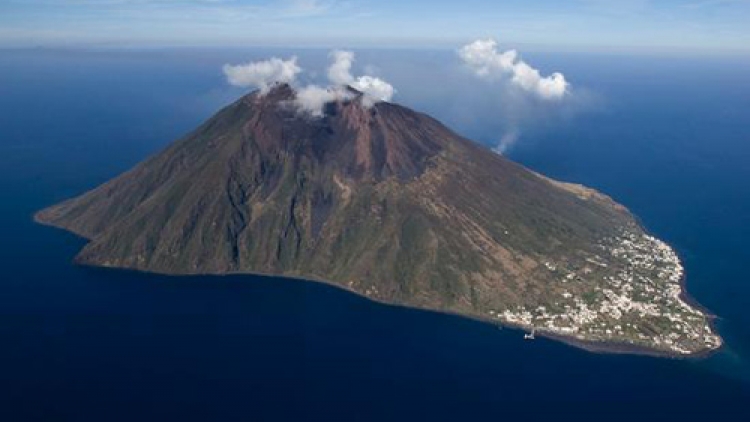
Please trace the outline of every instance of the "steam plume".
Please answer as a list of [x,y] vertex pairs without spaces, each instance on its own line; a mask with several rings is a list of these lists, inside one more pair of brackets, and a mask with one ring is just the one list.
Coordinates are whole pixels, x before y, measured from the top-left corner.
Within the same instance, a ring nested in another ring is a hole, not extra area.
[[330,55],[333,61],[328,70],[328,77],[330,82],[336,86],[344,86],[348,85],[357,90],[365,93],[365,105],[371,105],[376,102],[383,101],[390,101],[396,91],[391,84],[379,78],[373,76],[367,75],[360,76],[355,78],[351,73],[351,69],[354,59],[354,53],[349,51],[335,50]]
[[314,117],[322,117],[325,104],[344,98],[346,94],[343,90],[332,88],[325,88],[315,85],[309,85],[305,87],[298,89],[296,93],[295,104],[300,111],[308,113]]
[[480,77],[510,77],[511,82],[525,91],[531,92],[546,100],[558,100],[564,97],[568,90],[568,84],[563,74],[557,72],[543,78],[539,71],[520,59],[516,50],[510,50],[503,52],[498,52],[496,40],[491,39],[477,40],[462,47],[458,52],[463,62],[467,65]]
[[520,134],[517,129],[511,129],[504,134],[498,143],[493,149],[497,153],[502,155],[518,141]]
[[[349,86],[363,93],[362,104],[367,107],[381,101],[390,101],[396,91],[391,84],[375,76],[367,75],[356,77],[352,75],[351,70],[354,60],[354,52],[337,50],[330,53],[332,61],[327,73],[331,86],[327,87],[312,84],[296,89],[295,106],[301,111],[316,117],[322,116],[325,104],[334,101],[352,98],[352,94],[345,88]],[[294,86],[297,76],[302,70],[297,64],[297,58],[293,56],[286,61],[275,57],[267,60],[238,65],[224,65],[223,70],[229,83],[236,86],[258,88],[261,95],[267,93],[275,83],[287,83]]]
[[268,60],[248,63],[239,65],[231,65],[227,64],[223,66],[223,71],[227,78],[228,82],[232,85],[243,87],[254,87],[259,89],[262,94],[266,94],[274,83],[293,83],[297,76],[302,70],[297,64],[297,58],[294,56],[287,60],[284,60],[274,57]]
[[332,84],[328,87],[322,87],[318,85],[309,85],[297,90],[295,103],[299,110],[315,117],[322,117],[325,104],[333,101],[349,99],[353,95],[345,88],[349,86],[363,93],[362,104],[367,108],[380,101],[390,101],[395,92],[394,87],[382,79],[368,75],[355,77],[350,73],[354,60],[354,53],[348,51],[336,50],[329,53],[332,62],[327,71],[328,80]]
[[351,73],[351,69],[354,59],[354,53],[349,51],[336,50],[328,54],[333,61],[328,70],[328,78],[331,83],[338,86],[344,86],[350,84],[355,80]]

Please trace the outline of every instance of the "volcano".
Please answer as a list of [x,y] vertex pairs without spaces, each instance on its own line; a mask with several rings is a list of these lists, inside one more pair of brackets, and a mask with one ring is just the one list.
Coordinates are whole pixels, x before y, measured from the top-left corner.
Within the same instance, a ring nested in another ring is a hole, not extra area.
[[393,103],[365,101],[358,91],[326,105],[322,118],[302,113],[294,106],[295,89],[281,83],[266,93],[252,92],[223,109],[191,133],[129,171],[86,193],[36,213],[36,221],[64,229],[90,240],[75,259],[77,263],[177,275],[245,273],[272,275],[327,282],[382,302],[453,313],[514,326],[597,350],[692,356],[718,348],[721,343],[704,311],[684,299],[682,266],[672,248],[647,233],[628,210],[605,195],[583,186],[551,180],[460,136],[431,117]]

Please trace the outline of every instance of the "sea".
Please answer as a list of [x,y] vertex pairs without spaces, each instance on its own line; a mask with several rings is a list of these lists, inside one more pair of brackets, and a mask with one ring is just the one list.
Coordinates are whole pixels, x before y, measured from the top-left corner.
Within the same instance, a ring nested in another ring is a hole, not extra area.
[[383,305],[318,282],[246,275],[176,277],[76,266],[71,261],[86,241],[68,233],[33,223],[32,214],[37,210],[99,185],[180,137],[245,91],[227,85],[220,67],[263,57],[299,55],[304,83],[321,80],[327,58],[326,50],[232,49],[41,48],[0,50],[0,421],[460,421],[478,420],[633,421],[750,421],[750,78],[750,57],[716,53],[524,52],[522,57],[545,73],[561,70],[571,84],[569,97],[558,103],[534,99],[501,81],[479,80],[462,68],[453,50],[358,50],[356,72],[369,72],[392,82],[398,91],[393,100],[432,115],[465,136],[492,147],[506,141],[505,155],[548,176],[597,188],[631,209],[650,232],[674,246],[686,266],[686,285],[692,297],[712,313],[726,347],[707,358],[686,360],[592,353],[547,339],[523,340],[523,332],[454,316]]

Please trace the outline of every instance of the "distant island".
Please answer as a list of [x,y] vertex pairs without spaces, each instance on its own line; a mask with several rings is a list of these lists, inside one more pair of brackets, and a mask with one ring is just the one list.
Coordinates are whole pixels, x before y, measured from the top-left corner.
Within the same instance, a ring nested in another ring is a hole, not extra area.
[[207,274],[256,273],[324,281],[378,301],[457,314],[519,328],[593,350],[675,356],[698,356],[720,348],[723,340],[714,332],[708,314],[685,298],[683,268],[672,247],[648,234],[626,208],[590,188],[551,180],[458,135],[433,118],[392,103],[366,101],[356,89],[326,105],[323,116],[307,115],[291,106],[298,93],[288,85],[280,83],[267,92],[252,92],[220,111],[193,132],[131,170],[89,192],[36,213],[35,221],[71,231],[90,241],[75,259],[80,264],[131,269],[168,274]]

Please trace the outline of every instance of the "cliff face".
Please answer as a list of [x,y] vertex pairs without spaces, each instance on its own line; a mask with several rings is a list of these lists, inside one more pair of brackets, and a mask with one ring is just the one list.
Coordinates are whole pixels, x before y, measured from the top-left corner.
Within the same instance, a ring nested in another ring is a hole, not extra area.
[[[632,268],[632,258],[612,253],[629,235],[640,245],[647,236],[626,209],[591,189],[549,180],[459,136],[429,116],[386,102],[365,108],[359,98],[329,104],[324,117],[315,119],[299,114],[290,104],[296,92],[282,84],[263,96],[251,93],[220,111],[192,133],[126,173],[85,194],[39,212],[36,220],[75,232],[91,241],[76,258],[78,263],[177,274],[247,272],[293,276],[324,280],[387,302],[455,312],[540,329],[538,312],[554,319],[583,302],[591,308],[606,299],[604,281]],[[579,322],[553,322],[551,331],[582,340],[604,340],[653,349],[653,337],[671,334],[671,327],[652,321],[628,334],[595,336],[582,334]],[[680,342],[691,353],[708,349],[703,337]],[[709,330],[700,311],[691,324],[703,335]],[[556,328],[579,326],[568,334]],[[651,272],[680,266],[658,265]]]

